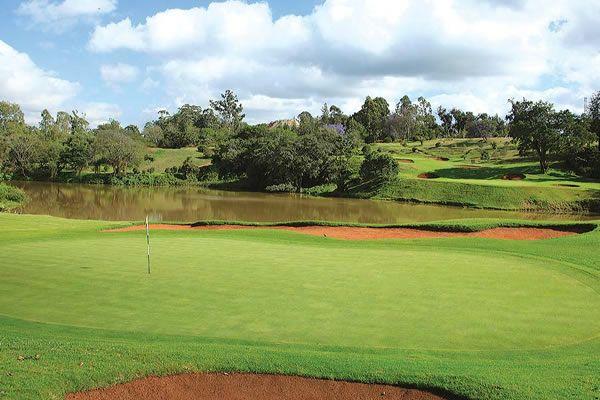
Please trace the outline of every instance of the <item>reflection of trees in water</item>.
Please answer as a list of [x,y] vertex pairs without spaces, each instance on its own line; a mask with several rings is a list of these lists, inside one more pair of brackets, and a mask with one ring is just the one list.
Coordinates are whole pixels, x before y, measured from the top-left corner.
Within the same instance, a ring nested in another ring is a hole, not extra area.
[[227,220],[270,221],[313,220],[348,221],[370,223],[395,223],[465,218],[514,218],[549,219],[550,215],[505,212],[489,210],[480,210],[400,203],[396,202],[338,198],[314,198],[295,195],[218,191],[194,188],[144,187],[118,187],[98,185],[61,184],[33,182],[20,182],[15,183],[26,191],[30,199],[23,211],[27,213],[44,214],[73,218],[112,220],[142,220],[147,213],[155,221],[193,221],[206,219]]

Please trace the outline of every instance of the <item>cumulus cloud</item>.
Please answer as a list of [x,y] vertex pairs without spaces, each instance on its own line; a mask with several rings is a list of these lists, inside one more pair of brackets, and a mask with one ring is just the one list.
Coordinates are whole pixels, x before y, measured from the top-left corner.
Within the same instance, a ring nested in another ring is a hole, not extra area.
[[66,29],[81,20],[94,21],[94,18],[111,12],[115,10],[117,6],[117,0],[66,0],[60,1],[38,0],[28,0],[21,3],[17,10],[17,14],[29,18],[34,25],[57,31]]
[[136,80],[139,73],[139,69],[135,66],[123,63],[118,63],[116,64],[105,64],[100,67],[100,73],[102,78],[105,82],[111,86],[115,87],[119,87],[119,85],[132,82],[132,81]]
[[54,73],[42,69],[35,64],[27,54],[19,52],[0,39],[0,99],[20,104],[28,121],[34,121],[38,119],[41,111],[45,108],[56,110],[61,107],[78,93],[80,88],[78,83],[58,78]]
[[93,128],[101,124],[109,122],[112,119],[118,119],[122,114],[121,110],[119,106],[114,104],[101,102],[93,102],[89,103],[85,103],[78,111],[82,113],[90,124],[91,127]]
[[[405,93],[415,96],[424,95],[443,105],[454,101],[482,111],[503,113],[508,98],[523,95],[551,99],[580,110],[579,97],[598,83],[598,59],[597,42],[600,31],[595,23],[600,15],[600,5],[584,1],[557,0],[552,7],[546,7],[544,0],[377,0],[326,0],[305,16],[287,15],[274,19],[267,2],[253,3],[231,0],[188,9],[169,9],[148,17],[143,23],[135,24],[128,18],[95,28],[87,47],[94,52],[107,52],[122,49],[150,54],[160,62],[152,68],[161,74],[167,93],[177,102],[203,102],[228,88],[236,90],[247,105],[249,118],[288,117],[303,107],[315,112],[322,101],[350,106],[357,106],[366,95],[382,95],[394,102]],[[270,106],[261,108],[260,101]]]

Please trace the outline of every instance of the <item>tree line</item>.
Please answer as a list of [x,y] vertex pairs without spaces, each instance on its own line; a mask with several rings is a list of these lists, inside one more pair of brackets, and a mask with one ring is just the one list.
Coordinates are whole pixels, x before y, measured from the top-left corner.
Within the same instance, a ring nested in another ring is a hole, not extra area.
[[[0,101],[0,173],[15,176],[54,179],[63,172],[79,175],[84,171],[109,172],[117,176],[143,172],[152,173],[164,171],[137,171],[143,160],[149,158],[147,147],[177,148],[195,146],[207,157],[212,158],[211,172],[223,178],[245,178],[251,188],[290,191],[334,182],[342,191],[350,184],[352,176],[358,174],[363,181],[380,181],[393,178],[397,173],[397,165],[389,155],[372,150],[368,145],[377,142],[411,142],[439,138],[470,138],[512,137],[522,155],[535,157],[539,162],[541,172],[546,172],[551,161],[562,161],[564,166],[582,175],[600,178],[600,91],[592,97],[588,112],[581,114],[556,109],[550,102],[510,99],[511,109],[506,117],[440,107],[435,111],[423,96],[414,101],[404,95],[392,109],[383,97],[367,97],[359,110],[349,116],[335,105],[324,104],[319,116],[303,111],[294,119],[281,124],[260,124],[253,126],[244,122],[243,106],[233,92],[228,90],[206,107],[185,104],[174,113],[159,111],[157,119],[146,123],[141,132],[135,124],[124,127],[114,119],[91,130],[85,116],[77,112],[59,112],[54,116],[44,109],[38,126],[26,125],[23,112],[17,104]],[[208,175],[188,160],[183,166],[165,172],[185,177]],[[354,165],[357,158],[363,160],[362,165]]]

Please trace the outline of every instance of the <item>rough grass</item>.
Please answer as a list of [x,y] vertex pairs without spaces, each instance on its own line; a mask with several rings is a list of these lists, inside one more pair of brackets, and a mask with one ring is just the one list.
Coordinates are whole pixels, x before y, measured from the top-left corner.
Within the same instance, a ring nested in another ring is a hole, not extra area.
[[24,203],[28,199],[24,192],[20,189],[0,182],[0,211],[7,211],[16,208]]
[[[595,399],[600,385],[600,271],[600,230],[576,236],[532,242],[456,238],[359,242],[333,240],[273,230],[153,232],[153,275],[146,276],[144,232],[100,233],[102,228],[123,224],[0,214],[0,248],[4,261],[0,267],[0,357],[0,391],[6,399],[61,398],[65,392],[126,381],[138,376],[189,371],[228,370],[281,373],[437,388],[473,399]],[[468,230],[501,225],[499,220],[477,220],[434,225]]]

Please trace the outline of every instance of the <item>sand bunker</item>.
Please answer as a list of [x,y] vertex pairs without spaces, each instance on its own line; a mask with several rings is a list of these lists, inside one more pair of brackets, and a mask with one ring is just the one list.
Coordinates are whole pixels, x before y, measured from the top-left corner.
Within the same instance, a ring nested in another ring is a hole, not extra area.
[[527,177],[523,174],[517,173],[515,174],[507,174],[503,176],[502,177],[503,180],[522,180],[526,178]]
[[[287,226],[254,226],[232,225],[211,225],[199,226],[183,225],[151,224],[150,230],[227,230],[262,229],[283,230],[324,237],[349,240],[398,239],[439,238],[469,237],[516,240],[538,240],[562,237],[585,232],[581,227],[564,227],[563,229],[549,228],[519,227],[508,227],[488,229],[476,232],[446,232],[412,228],[382,228],[338,226],[303,226],[299,227]],[[123,232],[144,230],[146,226],[129,226],[129,227],[106,230],[105,232]]]
[[414,160],[410,159],[398,159],[396,160],[400,163],[414,163]]
[[66,395],[66,400],[260,400],[373,400],[378,399],[401,400],[438,400],[451,399],[415,389],[405,389],[393,386],[355,383],[275,375],[241,374],[206,374],[196,373],[162,377],[150,377],[111,387]]
[[425,179],[434,179],[439,178],[439,175],[436,174],[431,172],[425,172],[427,173],[422,173],[417,176],[418,178]]

